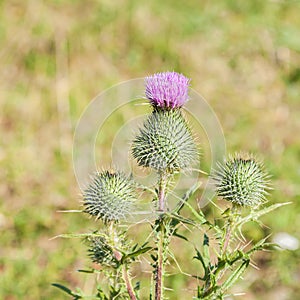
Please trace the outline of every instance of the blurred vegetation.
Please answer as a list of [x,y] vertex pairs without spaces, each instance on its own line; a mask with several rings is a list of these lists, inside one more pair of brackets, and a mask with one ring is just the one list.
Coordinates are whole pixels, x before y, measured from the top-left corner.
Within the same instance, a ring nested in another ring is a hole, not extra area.
[[[75,271],[88,265],[85,247],[77,240],[49,239],[56,235],[68,232],[82,232],[95,228],[95,222],[77,214],[60,214],[58,210],[79,208],[79,191],[72,167],[72,138],[76,123],[86,105],[100,92],[118,82],[160,71],[173,70],[181,72],[192,79],[192,86],[207,99],[221,121],[229,151],[244,149],[260,154],[272,175],[274,190],[269,198],[274,202],[292,201],[293,203],[264,218],[265,227],[250,234],[258,237],[271,232],[287,232],[300,239],[300,187],[299,183],[300,173],[300,2],[291,0],[200,1],[158,0],[149,1],[35,0],[1,0],[0,5],[0,61],[1,65],[0,114],[0,227],[1,231],[0,248],[0,298],[8,300],[21,299],[65,299],[63,294],[49,285],[53,282],[61,282],[73,287],[79,286],[88,292],[94,284],[89,275],[80,274]],[[235,290],[248,292],[242,299],[297,299],[300,293],[299,252],[280,251],[260,255],[256,262],[261,270],[252,269]],[[176,292],[171,299],[185,299],[187,279],[179,276],[173,283]],[[181,256],[190,255],[188,249]]]

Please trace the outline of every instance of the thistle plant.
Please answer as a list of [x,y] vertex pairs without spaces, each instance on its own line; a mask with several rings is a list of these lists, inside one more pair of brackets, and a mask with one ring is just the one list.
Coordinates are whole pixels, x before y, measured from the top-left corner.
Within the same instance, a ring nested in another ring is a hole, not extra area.
[[[82,212],[96,219],[101,224],[100,228],[91,233],[77,234],[64,234],[59,236],[66,238],[78,237],[84,239],[87,245],[87,253],[93,265],[87,273],[103,274],[108,281],[100,281],[94,295],[85,296],[83,291],[79,290],[75,292],[59,284],[53,284],[75,299],[89,298],[106,300],[111,299],[146,299],[140,292],[140,283],[136,277],[133,285],[131,276],[133,264],[138,264],[142,255],[148,259],[153,271],[148,288],[150,299],[161,300],[173,297],[165,282],[172,261],[176,262],[176,252],[169,246],[173,239],[181,238],[185,242],[195,247],[190,259],[199,263],[197,274],[186,274],[194,283],[195,289],[191,299],[223,299],[229,293],[231,286],[238,281],[249,266],[254,263],[250,260],[256,251],[273,248],[272,244],[267,241],[267,237],[255,243],[248,242],[243,235],[243,225],[251,221],[261,224],[258,218],[287,203],[282,203],[266,206],[268,192],[270,188],[269,177],[262,163],[251,154],[237,153],[218,163],[217,168],[210,174],[215,184],[216,198],[222,200],[222,214],[211,221],[197,205],[192,202],[201,185],[200,181],[190,187],[183,196],[175,195],[178,202],[175,208],[169,210],[168,199],[172,192],[175,175],[185,172],[199,165],[199,152],[194,133],[185,114],[183,106],[188,100],[188,92],[190,80],[183,75],[175,72],[164,72],[145,78],[145,94],[153,110],[147,117],[136,136],[132,139],[131,154],[139,167],[153,170],[157,175],[156,188],[143,186],[132,178],[117,170],[97,172],[83,193],[83,207]],[[136,211],[138,204],[146,191],[155,202],[156,218],[150,222],[148,239],[140,245],[134,242],[128,233],[127,218]],[[196,240],[191,240],[190,236],[182,234],[182,228],[188,227],[194,232],[198,232]],[[183,268],[177,263],[179,274]],[[185,268],[191,264],[187,260]],[[200,240],[202,247],[197,246]]]

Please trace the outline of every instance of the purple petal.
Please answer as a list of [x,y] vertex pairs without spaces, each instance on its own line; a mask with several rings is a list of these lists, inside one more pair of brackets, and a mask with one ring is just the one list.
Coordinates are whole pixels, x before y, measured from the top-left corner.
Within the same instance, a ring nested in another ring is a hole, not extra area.
[[153,106],[164,108],[177,108],[183,106],[188,99],[188,91],[190,80],[183,75],[175,72],[165,72],[163,73],[157,73],[151,76],[145,78],[146,91],[145,92],[146,96],[150,101]]

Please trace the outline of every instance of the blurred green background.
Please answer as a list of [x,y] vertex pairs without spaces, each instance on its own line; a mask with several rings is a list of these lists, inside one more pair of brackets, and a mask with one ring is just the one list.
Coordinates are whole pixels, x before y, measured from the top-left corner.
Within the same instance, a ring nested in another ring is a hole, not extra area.
[[[1,81],[0,96],[0,231],[0,299],[67,299],[61,292],[50,286],[51,282],[60,282],[74,288],[78,286],[89,292],[92,283],[88,276],[75,271],[89,265],[84,247],[79,240],[49,239],[61,233],[86,231],[94,228],[95,223],[82,215],[57,213],[58,209],[79,209],[79,192],[72,166],[72,139],[75,126],[86,105],[100,92],[116,83],[160,71],[173,70],[181,72],[192,79],[192,86],[207,99],[221,121],[229,151],[242,149],[258,153],[263,157],[272,176],[273,189],[270,198],[274,202],[293,201],[291,205],[279,209],[262,220],[268,227],[253,233],[259,236],[266,233],[286,232],[300,239],[300,184],[300,1],[275,0],[271,1],[248,0],[204,1],[155,0],[151,1],[78,1],[1,0],[0,5],[0,77]],[[256,261],[261,270],[251,269],[235,290],[247,292],[236,299],[300,299],[299,251],[278,251],[273,253],[261,254]],[[187,299],[183,285],[189,284],[182,280],[173,283],[176,293],[169,299]]]

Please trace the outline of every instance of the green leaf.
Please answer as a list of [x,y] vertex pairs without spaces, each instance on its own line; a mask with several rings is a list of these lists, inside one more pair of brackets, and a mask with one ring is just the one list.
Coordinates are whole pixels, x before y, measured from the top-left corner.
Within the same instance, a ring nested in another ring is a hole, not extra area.
[[201,224],[203,224],[208,223],[208,222],[205,217],[203,213],[201,212],[203,211],[199,211],[199,213],[187,202],[184,204],[189,208],[191,212],[196,218],[199,222]]
[[177,237],[186,241],[189,241],[186,237],[178,233],[177,232],[176,230],[173,235],[173,236]]
[[205,234],[204,233],[203,246],[203,258],[206,265],[207,266],[211,265],[210,264],[209,246],[209,237]]
[[76,271],[79,271],[77,272],[84,273],[91,273],[89,274],[95,273],[95,270],[86,270],[80,269]]
[[134,287],[135,292],[136,291],[139,291],[140,289],[140,281],[137,281]]
[[251,221],[255,221],[262,216],[276,209],[281,207],[293,203],[291,202],[286,202],[284,203],[278,203],[267,207],[260,210],[252,211],[249,215],[245,217],[240,219],[237,223],[237,226],[241,226],[247,222]]
[[259,211],[258,211],[256,216],[259,217],[276,209],[286,205],[292,204],[292,202],[285,202],[283,203],[277,203],[267,207]]
[[150,192],[156,196],[157,196],[157,192],[154,190],[140,183],[134,182],[136,184],[137,188],[139,188],[145,191],[149,191]]
[[93,232],[95,233],[90,233],[74,234],[73,233],[67,234],[63,234],[56,236],[53,238],[51,239],[60,238],[78,238],[95,237],[105,237],[105,235],[100,233],[97,233]]
[[201,288],[199,285],[197,288],[197,297],[200,298],[201,296]]
[[139,244],[135,244],[132,249],[132,253],[133,252],[137,249],[138,245]]
[[235,283],[235,281],[239,279],[248,266],[250,261],[249,259],[244,259],[244,260],[240,266],[234,271],[222,285],[221,288],[222,292],[224,292]]
[[197,255],[192,258],[199,260],[201,263],[204,270],[204,275],[203,280],[206,280],[208,276],[209,272],[209,264],[208,266],[207,261],[203,256],[199,250],[195,248],[195,250],[197,254]]
[[223,211],[221,215],[225,217],[228,217],[229,216],[231,212],[231,208],[227,208],[227,209]]
[[252,246],[250,250],[247,251],[248,256],[249,255],[256,251],[263,250],[272,250],[276,249],[276,246],[278,246],[274,243],[266,243],[266,240],[270,237],[268,236],[262,239],[254,245]]
[[123,256],[122,261],[123,263],[126,259],[130,258],[134,258],[133,259],[140,255],[145,253],[148,252],[154,248],[150,247],[144,247],[142,248],[141,248],[135,251],[125,255],[126,256]]
[[173,213],[178,214],[180,214],[180,212],[186,203],[191,197],[200,187],[202,184],[202,183],[198,181],[187,191],[181,200],[181,202],[177,204],[177,206],[173,211]]
[[105,295],[105,294],[102,288],[100,288],[102,287],[98,285],[97,290],[98,292],[96,296],[101,300],[109,300],[109,297]]
[[150,256],[153,261],[156,262],[157,260],[157,256],[153,254],[150,255]]
[[71,292],[73,291],[63,285],[56,283],[52,283],[52,287],[53,286],[63,291],[69,295],[70,295],[74,297],[76,298],[74,299],[82,299],[82,295],[81,297],[80,295],[73,292]]
[[109,287],[110,291],[110,299],[118,299],[117,297],[121,294],[121,290],[120,289],[113,286],[111,286]]
[[227,262],[229,265],[233,265],[233,264],[242,259],[245,258],[245,254],[240,250],[238,250],[233,253],[232,254],[230,257],[231,258],[227,260]]
[[172,218],[171,226],[172,228],[179,224],[180,222],[186,224],[192,225],[195,226],[197,225],[193,220],[189,219],[177,214],[169,214],[165,213],[171,218]]

